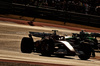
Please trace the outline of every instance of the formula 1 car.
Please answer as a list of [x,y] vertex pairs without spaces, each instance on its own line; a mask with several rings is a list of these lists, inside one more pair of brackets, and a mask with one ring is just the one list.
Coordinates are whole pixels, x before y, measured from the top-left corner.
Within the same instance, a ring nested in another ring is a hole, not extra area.
[[65,39],[68,41],[73,43],[77,45],[78,44],[81,42],[88,42],[91,46],[93,49],[98,49],[98,42],[97,37],[100,37],[100,33],[89,33],[84,31],[86,30],[82,30],[79,34],[77,33],[72,33],[72,36],[68,37],[70,36],[65,36]]
[[[56,34],[57,30],[52,30],[55,32],[53,33],[46,33],[42,32],[44,33],[36,32],[29,32],[29,37],[23,37],[21,43],[21,52],[24,53],[29,53],[33,52],[42,53],[40,54],[44,56],[48,56],[55,55],[60,57],[69,56],[73,56],[78,55],[78,56],[81,60],[85,60],[89,59],[91,55],[92,49],[90,45],[91,44],[89,44],[86,42],[81,43],[76,46],[75,44],[76,47],[74,47],[74,45],[70,42],[66,41],[66,40],[64,36],[60,36]],[[39,37],[42,39],[35,42],[33,40],[32,36]]]

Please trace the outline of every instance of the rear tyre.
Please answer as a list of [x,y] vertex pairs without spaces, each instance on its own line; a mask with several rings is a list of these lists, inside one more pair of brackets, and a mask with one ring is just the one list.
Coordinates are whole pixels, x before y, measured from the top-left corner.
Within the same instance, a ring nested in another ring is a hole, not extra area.
[[34,43],[32,38],[24,37],[23,36],[21,43],[21,52],[24,53],[31,53],[34,48]]
[[49,44],[42,44],[41,49],[41,54],[44,56],[50,56],[51,55],[49,47]]
[[84,53],[79,55],[77,56],[82,60],[86,60],[90,58],[91,56],[91,46],[87,44],[82,44],[80,48],[80,51]]
[[54,45],[52,40],[44,40],[42,43],[41,50],[41,54],[44,56],[51,56],[51,55],[53,52],[53,46],[54,48],[53,44]]

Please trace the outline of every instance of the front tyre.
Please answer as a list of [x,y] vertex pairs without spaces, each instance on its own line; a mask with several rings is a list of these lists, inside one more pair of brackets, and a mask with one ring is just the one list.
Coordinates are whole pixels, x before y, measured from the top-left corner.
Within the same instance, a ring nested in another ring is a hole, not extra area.
[[90,58],[91,54],[91,46],[87,44],[82,44],[80,48],[79,53],[80,55],[77,56],[82,60],[86,60]]
[[21,52],[24,53],[31,53],[34,47],[34,43],[32,38],[24,37],[23,36],[21,43]]

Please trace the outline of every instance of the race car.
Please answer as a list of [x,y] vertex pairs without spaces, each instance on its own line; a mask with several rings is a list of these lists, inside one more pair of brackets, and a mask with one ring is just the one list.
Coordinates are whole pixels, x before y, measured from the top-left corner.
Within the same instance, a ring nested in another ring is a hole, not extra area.
[[98,49],[98,42],[97,37],[100,37],[100,33],[91,33],[84,31],[86,30],[81,30],[83,31],[80,31],[80,33],[72,33],[72,36],[65,36],[65,39],[68,41],[72,42],[77,45],[78,44],[81,42],[89,42],[89,43],[93,49]]
[[[90,58],[92,50],[91,45],[85,42],[82,42],[76,46],[72,45],[72,43],[66,40],[65,37],[66,36],[61,36],[56,34],[57,30],[52,30],[55,32],[51,33],[46,33],[42,32],[44,33],[36,32],[29,32],[29,37],[23,37],[21,43],[21,52],[24,53],[29,53],[33,52],[42,53],[40,54],[44,56],[48,56],[55,55],[60,57],[69,56],[73,56],[78,55],[78,57],[82,60],[86,60]],[[37,41],[34,42],[34,41],[32,37],[32,36],[39,37],[42,39]]]

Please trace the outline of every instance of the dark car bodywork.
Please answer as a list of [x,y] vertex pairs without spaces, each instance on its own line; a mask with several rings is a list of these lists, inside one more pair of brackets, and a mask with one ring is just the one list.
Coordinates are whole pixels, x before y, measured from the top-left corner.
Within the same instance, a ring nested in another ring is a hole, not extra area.
[[[55,32],[53,33],[46,33],[42,32],[44,33],[36,32],[29,32],[29,37],[24,37],[21,42],[21,52],[26,53],[31,53],[33,51],[34,52],[41,53],[41,55],[48,56],[55,55],[60,57],[69,56],[73,56],[78,55],[80,59],[85,60],[89,59],[91,55],[92,50],[91,46],[88,42],[84,42],[77,44],[79,45],[74,44],[70,41],[67,41],[65,38],[65,36],[60,36],[56,34],[57,30],[52,30]],[[34,42],[32,36],[39,37],[42,39]]]

